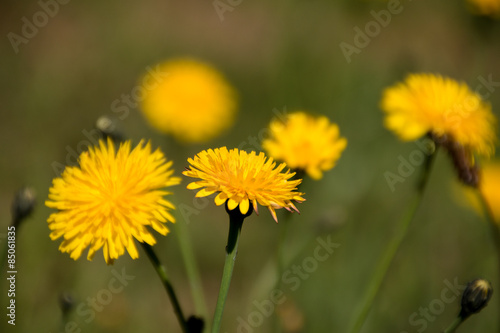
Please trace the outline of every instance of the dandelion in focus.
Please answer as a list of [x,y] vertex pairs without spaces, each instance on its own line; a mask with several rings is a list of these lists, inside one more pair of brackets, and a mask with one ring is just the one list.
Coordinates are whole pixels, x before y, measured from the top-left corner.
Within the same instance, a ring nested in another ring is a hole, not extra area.
[[60,178],[55,178],[49,192],[49,200],[45,201],[46,206],[59,210],[48,217],[48,224],[51,231],[50,238],[54,240],[64,237],[59,250],[70,254],[71,258],[78,259],[84,250],[89,247],[87,259],[92,260],[96,251],[103,247],[103,252],[106,263],[111,264],[126,250],[133,259],[138,258],[138,252],[133,239],[153,245],[157,242],[147,227],[151,227],[163,236],[170,230],[165,226],[165,222],[175,222],[174,217],[168,212],[175,207],[162,197],[171,193],[161,189],[180,183],[180,178],[173,177],[172,162],[168,162],[162,152],[158,149],[152,152],[151,143],[142,141],[131,151],[131,141],[122,142],[116,152],[112,141],[108,138],[107,143],[100,139],[98,145],[81,154],[79,158],[79,166],[67,166]]
[[262,152],[257,155],[253,150],[250,154],[242,150],[222,148],[205,150],[199,153],[192,159],[188,159],[190,166],[182,173],[186,176],[201,179],[188,184],[187,189],[199,189],[195,197],[204,197],[216,193],[215,202],[218,206],[224,204],[230,220],[225,262],[219,294],[212,324],[212,332],[219,332],[224,308],[227,297],[235,262],[240,235],[244,219],[249,216],[254,210],[258,213],[257,203],[268,208],[277,223],[277,218],[275,209],[284,208],[290,211],[298,211],[292,201],[303,202],[302,193],[296,191],[302,179],[290,180],[295,174],[289,170],[282,172],[287,164],[281,163],[278,167],[272,158],[267,158]]
[[267,154],[277,160],[283,161],[291,168],[295,170],[303,170],[312,178],[316,180],[321,179],[324,171],[332,169],[341,155],[347,144],[347,139],[340,137],[338,125],[330,122],[326,116],[315,117],[304,112],[299,111],[289,114],[284,121],[276,119],[271,122],[270,126],[270,137],[264,140],[262,145]]
[[[196,60],[185,58],[168,61],[158,65],[158,70],[165,75],[160,81],[150,85],[145,84],[141,86],[142,110],[150,125],[163,133],[172,135],[181,142],[194,143],[205,142],[215,137],[228,128],[233,124],[236,108],[236,93],[221,73],[208,64]],[[143,79],[143,83],[154,81],[150,78],[153,74],[149,73]]]
[[267,207],[277,223],[275,209],[282,208],[298,211],[292,201],[303,202],[302,193],[295,191],[301,180],[289,180],[296,174],[290,171],[282,172],[287,165],[283,163],[276,167],[276,163],[272,158],[268,158],[262,153],[257,154],[253,152],[249,153],[236,149],[229,150],[225,147],[215,149],[204,150],[188,161],[191,166],[183,174],[200,180],[188,184],[187,189],[201,189],[197,192],[196,197],[204,197],[216,193],[215,203],[219,206],[227,202],[227,207],[231,211],[238,207],[241,214],[245,215],[249,210],[251,204],[254,210],[258,212],[257,204]]

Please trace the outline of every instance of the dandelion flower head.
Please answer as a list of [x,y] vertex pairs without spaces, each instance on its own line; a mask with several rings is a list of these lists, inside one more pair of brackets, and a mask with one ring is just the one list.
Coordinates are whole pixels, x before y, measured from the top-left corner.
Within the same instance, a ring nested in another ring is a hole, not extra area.
[[221,205],[227,202],[227,207],[231,211],[238,207],[242,214],[247,214],[251,203],[254,210],[258,213],[257,204],[267,207],[277,223],[275,209],[282,208],[298,211],[291,201],[303,202],[302,193],[295,191],[302,180],[289,180],[296,174],[290,171],[282,172],[286,166],[285,162],[277,166],[272,158],[267,158],[262,152],[258,154],[254,152],[249,153],[236,149],[229,150],[225,147],[206,150],[199,153],[192,159],[187,159],[191,166],[183,174],[200,180],[188,184],[187,189],[199,189],[195,197],[204,197],[218,192],[214,200],[216,205]]
[[262,145],[267,154],[277,160],[284,161],[291,168],[295,170],[303,170],[312,178],[316,180],[322,178],[323,172],[333,168],[347,144],[347,139],[340,137],[338,125],[330,122],[326,116],[315,117],[304,112],[299,111],[287,115],[284,121],[277,119],[273,120],[270,124],[270,134],[269,138],[264,140]]
[[381,106],[382,110],[386,113],[385,126],[396,133],[400,139],[407,141],[418,139],[429,132],[438,137],[450,137],[468,150],[487,157],[493,155],[496,138],[495,128],[496,120],[488,103],[483,102],[478,94],[470,90],[466,84],[439,75],[427,74],[410,74],[403,83],[399,83],[384,90]]
[[169,193],[162,189],[180,183],[180,178],[172,176],[171,161],[167,162],[163,153],[158,149],[152,152],[150,142],[141,141],[132,151],[130,141],[122,142],[116,152],[113,142],[108,138],[107,143],[100,139],[98,146],[91,147],[79,156],[79,166],[67,166],[60,177],[54,179],[49,192],[49,200],[45,201],[46,206],[59,210],[48,217],[51,240],[64,238],[58,249],[64,253],[69,253],[74,260],[78,259],[84,250],[89,247],[87,259],[92,260],[96,251],[103,247],[103,252],[106,263],[110,264],[124,253],[125,248],[133,260],[139,256],[133,239],[153,245],[157,242],[147,227],[150,227],[165,236],[169,230],[165,225],[166,221],[175,222],[174,217],[168,212],[175,207],[163,197]]
[[236,93],[223,76],[212,66],[194,59],[182,58],[168,61],[158,65],[155,70],[162,74],[153,75],[150,71],[143,78],[141,88],[142,103],[141,108],[151,126],[166,134],[170,134],[180,141],[190,143],[205,142],[215,137],[228,128],[233,124],[236,107]]

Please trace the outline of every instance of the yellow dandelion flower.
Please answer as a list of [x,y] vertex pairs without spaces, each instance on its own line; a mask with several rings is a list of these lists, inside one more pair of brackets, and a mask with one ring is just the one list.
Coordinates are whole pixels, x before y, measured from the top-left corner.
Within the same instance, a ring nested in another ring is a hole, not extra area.
[[472,10],[476,13],[480,15],[495,17],[500,17],[500,0],[468,0],[469,4],[472,6]]
[[[484,197],[491,211],[496,222],[500,224],[500,161],[491,161],[487,162],[482,165],[479,185],[479,189]],[[465,187],[464,192],[468,202],[478,213],[482,214],[482,207],[474,190]]]
[[386,112],[385,126],[396,133],[403,140],[408,141],[417,139],[429,132],[436,137],[451,137],[453,141],[458,143],[466,149],[489,158],[494,152],[494,145],[496,140],[495,127],[496,120],[488,103],[483,102],[478,94],[470,90],[466,84],[439,75],[427,74],[412,74],[407,77],[404,83],[399,83],[385,90],[381,103],[381,109]]
[[267,158],[261,151],[258,155],[254,152],[249,153],[236,149],[229,150],[225,147],[220,148],[205,150],[196,155],[193,160],[189,157],[188,161],[191,165],[183,174],[190,177],[202,179],[188,184],[187,189],[201,189],[197,192],[196,197],[204,197],[216,193],[215,204],[219,206],[227,202],[228,210],[234,210],[238,205],[241,214],[247,214],[251,203],[254,209],[258,214],[257,203],[268,208],[277,223],[277,219],[275,209],[282,208],[298,211],[291,201],[303,202],[302,193],[294,191],[302,180],[289,180],[296,174],[289,171],[282,172],[286,166],[285,162],[277,166],[272,158]]
[[153,74],[149,73],[143,78],[142,91],[142,110],[150,125],[164,133],[173,135],[179,141],[191,143],[204,142],[215,137],[233,124],[236,107],[236,93],[219,72],[208,64],[192,59],[174,59],[158,65],[157,71],[165,74],[161,79],[153,78]]
[[101,139],[98,145],[81,154],[79,158],[79,166],[67,166],[59,178],[55,178],[49,192],[49,200],[45,201],[46,206],[59,210],[49,216],[48,221],[52,240],[64,237],[59,250],[70,254],[73,259],[78,259],[84,250],[89,247],[87,259],[91,261],[96,251],[103,247],[105,261],[109,264],[123,254],[125,247],[133,260],[139,256],[133,238],[151,245],[157,242],[146,226],[151,227],[162,235],[166,235],[169,230],[164,224],[168,221],[175,222],[174,217],[168,212],[175,207],[162,197],[171,193],[161,189],[180,183],[180,178],[172,177],[171,162],[166,162],[165,155],[158,149],[151,153],[151,143],[142,141],[131,151],[131,141],[121,143],[117,153],[112,141],[108,139],[107,144]]
[[286,117],[285,121],[273,120],[270,125],[270,137],[264,140],[262,144],[268,155],[278,160],[283,161],[291,168],[297,170],[303,170],[312,178],[316,180],[322,178],[322,172],[333,168],[347,144],[347,139],[340,137],[338,126],[330,122],[326,116],[315,117],[303,112],[295,112],[290,114]]

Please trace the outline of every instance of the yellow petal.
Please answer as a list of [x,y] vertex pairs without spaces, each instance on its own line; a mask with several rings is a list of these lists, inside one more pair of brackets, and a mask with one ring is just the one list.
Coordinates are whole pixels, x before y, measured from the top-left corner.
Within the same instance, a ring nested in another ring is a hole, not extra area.
[[210,190],[206,188],[204,188],[202,189],[196,193],[196,197],[205,197],[210,195],[216,192],[216,190]]
[[224,192],[220,192],[215,198],[214,200],[216,205],[219,206],[225,203],[228,197],[227,196]]

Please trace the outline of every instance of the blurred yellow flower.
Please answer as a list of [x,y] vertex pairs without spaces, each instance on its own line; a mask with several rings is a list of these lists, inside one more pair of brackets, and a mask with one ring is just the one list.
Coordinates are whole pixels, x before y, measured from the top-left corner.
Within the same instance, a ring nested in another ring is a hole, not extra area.
[[289,114],[284,121],[276,119],[271,122],[270,127],[270,137],[264,140],[262,145],[267,154],[277,160],[283,161],[291,168],[295,170],[303,170],[312,178],[316,180],[322,178],[322,172],[333,168],[347,144],[347,139],[340,137],[338,125],[329,122],[328,118],[324,116],[316,117],[300,111]]
[[188,184],[187,189],[201,189],[197,192],[196,197],[203,197],[219,192],[215,199],[215,205],[221,205],[227,202],[228,210],[234,210],[238,205],[241,214],[247,214],[252,203],[254,209],[258,214],[257,203],[268,208],[277,223],[275,209],[284,208],[288,210],[292,209],[298,212],[292,201],[303,202],[302,193],[294,191],[302,180],[288,180],[296,174],[289,171],[281,172],[286,166],[284,162],[277,167],[272,158],[267,158],[262,152],[258,155],[254,152],[249,153],[236,149],[229,150],[225,147],[220,148],[205,150],[196,155],[193,160],[189,157],[188,161],[191,165],[183,174],[190,177],[202,179]]
[[159,149],[151,153],[151,144],[142,141],[131,151],[131,141],[121,143],[117,153],[112,141],[108,139],[107,144],[101,139],[98,146],[89,148],[88,152],[83,152],[79,158],[79,166],[67,166],[60,178],[55,178],[49,192],[49,200],[45,201],[46,206],[59,210],[49,216],[48,221],[52,241],[61,237],[65,238],[59,247],[59,251],[69,253],[74,260],[78,259],[86,248],[90,246],[87,259],[91,261],[96,251],[103,247],[103,252],[106,263],[110,264],[124,253],[125,247],[133,260],[139,256],[133,239],[153,245],[157,242],[146,227],[149,226],[164,236],[170,230],[164,225],[167,221],[174,222],[174,217],[168,212],[175,207],[162,197],[170,193],[160,189],[169,186],[180,184],[180,178],[172,177],[171,162],[166,162],[166,158]]
[[500,0],[468,0],[469,4],[471,4],[473,8],[473,11],[480,15],[495,17],[500,17]]
[[[158,71],[165,74],[161,81],[150,85],[143,84],[141,88],[142,104],[142,110],[149,123],[155,128],[163,133],[170,134],[180,141],[191,143],[204,142],[218,135],[233,124],[236,107],[236,93],[223,76],[215,69],[209,65],[196,60],[182,58],[164,62],[158,66]],[[147,73],[142,82],[151,82],[153,78],[147,78],[153,74]]]
[[430,132],[438,138],[443,137],[450,138],[461,145],[466,149],[488,157],[494,153],[494,146],[496,139],[495,128],[496,120],[488,103],[483,102],[478,94],[470,90],[466,84],[439,75],[427,74],[410,74],[403,83],[399,83],[384,90],[381,107],[386,114],[385,126],[396,133],[403,140],[408,141],[417,139]]
[[[496,222],[500,224],[500,161],[496,160],[497,161],[489,161],[483,164],[481,170],[481,179],[479,183],[479,190],[483,195],[491,211]],[[464,189],[468,201],[478,213],[482,214],[482,207],[474,190],[467,188]]]

